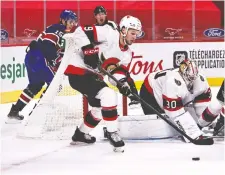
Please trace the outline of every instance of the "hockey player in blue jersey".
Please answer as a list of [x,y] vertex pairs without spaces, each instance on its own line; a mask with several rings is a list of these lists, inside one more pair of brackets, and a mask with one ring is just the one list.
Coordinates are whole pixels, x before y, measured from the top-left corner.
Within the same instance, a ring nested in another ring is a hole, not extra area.
[[15,105],[14,103],[8,115],[8,119],[5,123],[16,123],[24,118],[24,117],[18,113],[23,109],[36,94],[41,91],[42,87],[47,83],[47,87],[51,82],[60,64],[62,57],[62,53],[60,48],[61,40],[64,34],[70,32],[76,27],[78,23],[77,16],[75,13],[69,10],[63,10],[60,15],[60,22],[52,25],[46,28],[46,30],[41,33],[38,38],[30,43],[26,50],[25,63],[28,75],[29,82],[28,86],[24,89]]

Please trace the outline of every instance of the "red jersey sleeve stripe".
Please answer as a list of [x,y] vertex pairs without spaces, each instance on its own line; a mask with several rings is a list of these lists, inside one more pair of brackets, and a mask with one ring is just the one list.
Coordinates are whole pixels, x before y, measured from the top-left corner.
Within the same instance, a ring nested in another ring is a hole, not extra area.
[[165,110],[172,111],[176,111],[182,109],[180,108],[184,108],[183,107],[182,99],[180,97],[176,98],[170,98],[165,95],[161,95],[163,96],[163,107]]

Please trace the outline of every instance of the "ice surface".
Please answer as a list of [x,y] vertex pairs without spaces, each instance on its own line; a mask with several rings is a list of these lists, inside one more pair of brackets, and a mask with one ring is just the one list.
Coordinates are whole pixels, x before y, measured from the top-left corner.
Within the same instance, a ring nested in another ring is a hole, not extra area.
[[[23,139],[17,138],[16,133],[21,124],[4,124],[5,118],[12,104],[2,104],[0,107],[1,139],[1,171],[2,175],[60,175],[74,175],[78,174],[85,175],[98,175],[102,174],[107,175],[151,175],[164,174],[181,175],[185,174],[192,175],[213,175],[211,174],[220,175],[225,174],[224,141],[217,141],[213,146],[195,146],[197,145],[183,143],[179,141],[168,140],[140,141],[126,141],[125,153],[114,153],[110,144],[106,141],[102,140],[102,129],[100,125],[93,133],[98,139],[97,143],[89,146],[70,146],[70,140],[57,141]],[[213,87],[213,96],[215,97],[218,89]],[[193,161],[192,157],[200,157],[200,161]],[[29,113],[29,106],[23,113]]]

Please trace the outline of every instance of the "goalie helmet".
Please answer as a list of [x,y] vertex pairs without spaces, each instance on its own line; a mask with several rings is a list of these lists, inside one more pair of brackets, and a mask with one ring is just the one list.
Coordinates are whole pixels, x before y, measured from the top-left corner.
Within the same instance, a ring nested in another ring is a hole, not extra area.
[[127,35],[127,31],[130,29],[134,29],[140,32],[139,33],[137,36],[137,37],[142,35],[142,26],[141,22],[138,18],[128,15],[124,17],[121,20],[119,26],[121,31],[124,27],[126,29],[126,33],[122,36],[126,36]]
[[192,84],[193,81],[196,80],[199,75],[198,72],[198,68],[196,64],[193,60],[187,59],[185,59],[185,60],[181,62],[179,69],[180,72],[183,78],[187,84]]

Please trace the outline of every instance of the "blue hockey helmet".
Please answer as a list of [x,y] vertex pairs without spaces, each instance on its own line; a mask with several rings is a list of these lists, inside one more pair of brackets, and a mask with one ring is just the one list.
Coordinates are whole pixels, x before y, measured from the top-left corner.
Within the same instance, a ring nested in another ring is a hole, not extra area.
[[77,13],[72,12],[74,11],[68,10],[63,10],[60,15],[60,19],[62,20],[62,19],[66,21],[70,20],[71,19],[77,21],[78,19],[78,18],[76,14]]

